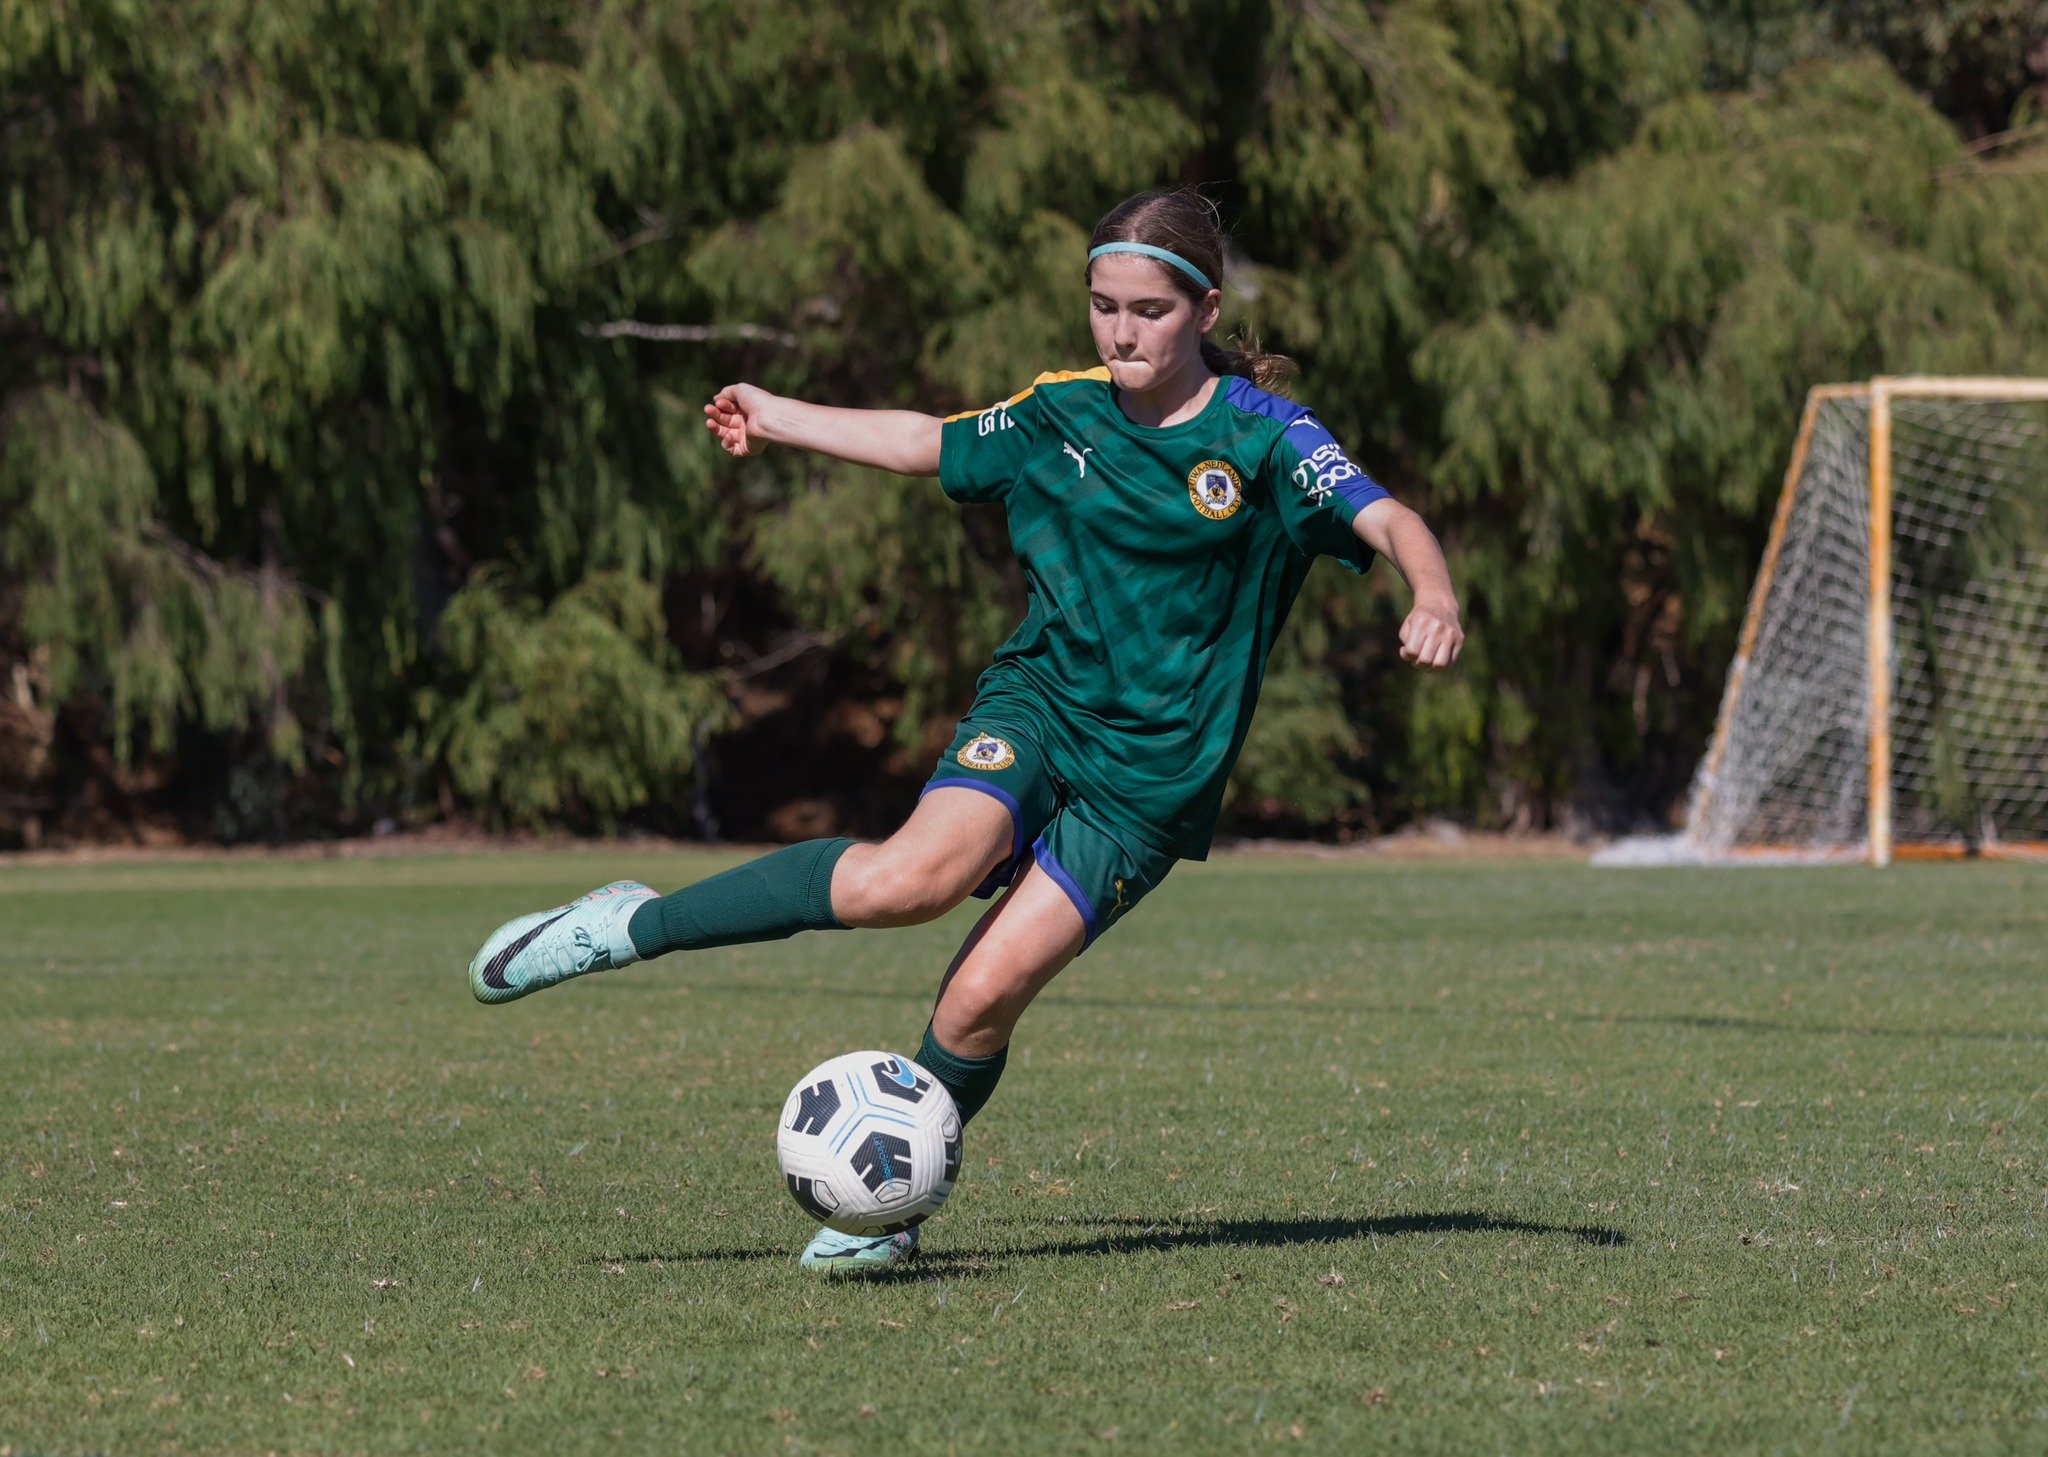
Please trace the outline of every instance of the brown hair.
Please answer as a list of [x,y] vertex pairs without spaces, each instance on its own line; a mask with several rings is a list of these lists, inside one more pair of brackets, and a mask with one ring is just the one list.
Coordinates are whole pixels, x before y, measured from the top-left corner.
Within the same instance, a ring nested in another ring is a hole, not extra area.
[[[1144,192],[1123,201],[1102,217],[1091,234],[1090,249],[1112,242],[1136,242],[1169,250],[1202,271],[1220,291],[1224,282],[1224,234],[1215,204],[1192,188]],[[1259,351],[1256,340],[1241,331],[1228,349],[1204,337],[1200,347],[1204,362],[1217,374],[1245,377],[1262,389],[1273,390],[1298,369],[1293,360],[1283,355]],[[1178,290],[1199,304],[1206,290],[1181,270],[1163,262],[1158,265]]]

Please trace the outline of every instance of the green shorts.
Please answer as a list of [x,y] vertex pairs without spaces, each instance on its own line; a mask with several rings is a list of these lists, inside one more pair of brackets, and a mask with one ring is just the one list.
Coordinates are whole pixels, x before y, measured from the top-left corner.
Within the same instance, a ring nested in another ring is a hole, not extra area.
[[919,797],[941,788],[964,788],[981,792],[1006,805],[1013,823],[1012,852],[973,893],[986,899],[1016,881],[1035,860],[1072,900],[1085,925],[1084,948],[1161,882],[1178,857],[1155,847],[1144,833],[1120,824],[1075,795],[1033,742],[1006,728],[989,732],[964,721]]

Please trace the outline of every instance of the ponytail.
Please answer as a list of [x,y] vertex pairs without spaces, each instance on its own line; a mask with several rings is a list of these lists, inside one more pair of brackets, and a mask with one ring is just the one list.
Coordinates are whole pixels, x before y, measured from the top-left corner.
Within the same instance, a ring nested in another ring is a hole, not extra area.
[[1201,357],[1209,369],[1218,375],[1244,377],[1261,390],[1279,394],[1286,382],[1299,371],[1297,364],[1289,356],[1260,350],[1255,339],[1240,331],[1230,348],[1223,347],[1206,338],[1200,343]]

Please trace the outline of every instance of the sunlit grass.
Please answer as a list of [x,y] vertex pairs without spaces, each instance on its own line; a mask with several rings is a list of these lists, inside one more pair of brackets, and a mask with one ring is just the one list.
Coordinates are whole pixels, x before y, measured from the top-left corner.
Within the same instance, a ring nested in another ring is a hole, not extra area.
[[1887,871],[1606,872],[1568,864],[1423,865],[1256,858],[1185,867],[1054,986],[1024,1024],[1003,1089],[968,1137],[966,1177],[911,1278],[853,1289],[818,1285],[793,1265],[809,1227],[774,1178],[772,1114],[798,1074],[854,1046],[914,1047],[937,972],[966,923],[739,948],[597,978],[499,1009],[469,1001],[462,966],[496,921],[624,873],[667,887],[706,872],[712,858],[609,853],[0,870],[0,1448],[28,1451],[1070,1451],[1076,1448],[1516,1451],[2039,1450],[2048,1445],[2042,1298],[2048,1206],[2048,872],[2016,866],[1907,866]]

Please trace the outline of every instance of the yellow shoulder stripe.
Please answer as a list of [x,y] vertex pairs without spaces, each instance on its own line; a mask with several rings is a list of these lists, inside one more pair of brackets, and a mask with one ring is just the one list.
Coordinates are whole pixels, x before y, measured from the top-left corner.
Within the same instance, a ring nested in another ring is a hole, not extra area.
[[[1105,365],[1081,371],[1054,371],[1041,373],[1034,378],[1032,384],[1007,400],[1000,402],[1003,409],[1014,406],[1031,396],[1039,386],[1082,380],[1108,381],[1110,375]],[[944,422],[949,423],[984,413],[985,409],[994,407],[983,407],[962,412],[944,417]]]

